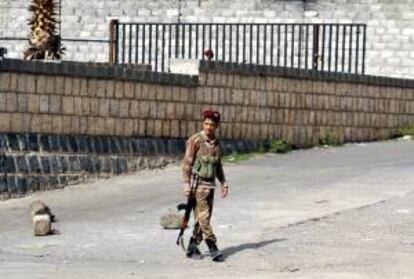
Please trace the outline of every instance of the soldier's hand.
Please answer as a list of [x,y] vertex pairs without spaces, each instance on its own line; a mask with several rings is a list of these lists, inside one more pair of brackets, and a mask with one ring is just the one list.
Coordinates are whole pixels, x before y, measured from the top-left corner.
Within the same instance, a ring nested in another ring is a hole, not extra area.
[[227,197],[229,192],[229,188],[228,185],[222,185],[220,191],[221,189],[221,196],[222,198],[226,198]]

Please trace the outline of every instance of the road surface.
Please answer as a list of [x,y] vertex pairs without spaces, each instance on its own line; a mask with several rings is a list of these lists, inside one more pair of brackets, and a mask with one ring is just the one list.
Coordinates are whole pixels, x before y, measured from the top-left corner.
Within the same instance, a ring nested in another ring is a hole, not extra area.
[[[163,170],[142,172],[49,192],[36,193],[28,197],[0,202],[0,278],[234,278],[404,278],[414,278],[414,141],[396,140],[366,144],[352,144],[334,148],[316,148],[292,152],[286,155],[266,154],[237,164],[227,163],[225,169],[231,188],[230,196],[222,201],[217,194],[212,224],[226,258],[223,263],[214,263],[207,256],[201,261],[188,260],[175,242],[178,231],[164,230],[159,225],[160,216],[173,208],[182,200],[179,166],[170,166]],[[60,234],[43,237],[33,237],[28,207],[32,201],[40,198],[51,206],[60,221],[54,225]],[[204,243],[200,248],[206,252]]]

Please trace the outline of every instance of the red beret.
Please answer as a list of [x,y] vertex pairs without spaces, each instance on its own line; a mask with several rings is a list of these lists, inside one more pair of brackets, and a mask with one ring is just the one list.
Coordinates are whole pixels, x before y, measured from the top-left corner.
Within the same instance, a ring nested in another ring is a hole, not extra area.
[[210,110],[205,110],[203,113],[203,117],[204,119],[208,118],[213,120],[215,123],[219,123],[221,117],[219,112]]
[[203,53],[206,58],[210,60],[213,58],[214,54],[212,50],[210,49],[205,49]]

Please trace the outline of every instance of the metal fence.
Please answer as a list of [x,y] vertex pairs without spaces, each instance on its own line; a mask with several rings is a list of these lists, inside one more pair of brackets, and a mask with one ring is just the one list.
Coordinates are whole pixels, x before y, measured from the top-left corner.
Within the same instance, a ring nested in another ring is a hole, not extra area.
[[204,59],[203,50],[208,48],[212,50],[214,54],[213,60],[220,61],[257,64],[337,72],[364,73],[365,69],[366,30],[366,24],[243,24],[184,23],[122,23],[117,20],[112,20],[110,24],[110,63],[137,63],[150,64],[155,71],[168,71],[169,58]]

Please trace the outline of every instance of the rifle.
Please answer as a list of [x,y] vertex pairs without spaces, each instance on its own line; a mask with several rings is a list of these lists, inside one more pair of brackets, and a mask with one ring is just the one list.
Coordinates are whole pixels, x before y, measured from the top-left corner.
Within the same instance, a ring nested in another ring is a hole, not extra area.
[[190,188],[190,192],[186,204],[182,203],[177,206],[178,211],[179,210],[185,210],[185,212],[181,222],[180,231],[176,243],[178,245],[182,244],[181,245],[184,250],[186,250],[184,246],[183,236],[184,232],[187,227],[190,218],[191,212],[194,208],[196,204],[196,199],[195,195],[198,187],[198,182],[199,178],[198,174],[193,172],[192,175],[192,180]]

